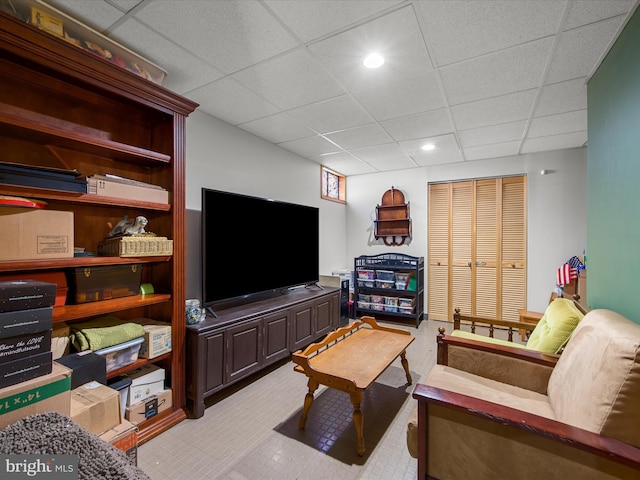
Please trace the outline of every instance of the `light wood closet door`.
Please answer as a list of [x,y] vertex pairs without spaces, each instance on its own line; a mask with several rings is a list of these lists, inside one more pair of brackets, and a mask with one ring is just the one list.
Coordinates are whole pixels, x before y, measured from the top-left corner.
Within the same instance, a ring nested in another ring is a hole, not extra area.
[[460,308],[462,313],[487,317],[517,320],[517,311],[526,305],[526,263],[526,204],[525,177],[508,177],[429,185],[428,270],[428,315],[430,319],[451,321],[454,308]]

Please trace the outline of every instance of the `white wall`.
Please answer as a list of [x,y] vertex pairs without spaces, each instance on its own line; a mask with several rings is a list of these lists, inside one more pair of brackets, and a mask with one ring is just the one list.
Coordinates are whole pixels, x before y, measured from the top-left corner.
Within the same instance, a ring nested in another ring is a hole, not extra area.
[[[581,254],[586,244],[586,149],[582,148],[464,163],[347,177],[347,206],[320,199],[320,174],[318,165],[222,121],[196,111],[187,120],[187,296],[199,298],[201,294],[201,277],[200,232],[201,188],[206,187],[320,207],[320,275],[329,275],[337,269],[353,268],[354,256],[384,253],[389,251],[427,257],[427,183],[476,178],[528,174],[528,270],[527,309],[543,311],[555,285],[556,269],[573,255]],[[373,223],[376,205],[381,204],[382,194],[392,186],[402,191],[410,205],[413,234],[411,241],[400,247],[388,247],[373,237]],[[552,170],[549,175],[539,175],[542,169]]]
[[[341,204],[320,199],[320,166],[218,119],[196,111],[187,119],[186,170],[187,241],[187,297],[192,298],[201,298],[201,232],[200,228],[201,188],[205,187],[313,206],[320,208],[320,275],[329,275],[332,271],[345,265],[346,223],[346,207]],[[256,232],[255,241],[259,241],[260,232]],[[282,232],[284,242],[288,232]],[[293,220],[291,229],[296,228]],[[239,241],[230,237],[229,241]]]
[[[361,255],[372,255],[389,251],[427,257],[427,183],[477,178],[528,174],[527,195],[528,241],[527,309],[543,311],[554,288],[557,268],[572,256],[581,254],[586,244],[586,149],[580,148],[496,159],[488,161],[462,163],[383,173],[354,176],[348,178],[347,255],[352,265],[354,257]],[[399,247],[388,247],[373,237],[373,222],[376,205],[381,204],[382,194],[392,186],[401,190],[410,204],[413,234],[410,244]],[[546,175],[539,174],[544,169],[552,171]]]

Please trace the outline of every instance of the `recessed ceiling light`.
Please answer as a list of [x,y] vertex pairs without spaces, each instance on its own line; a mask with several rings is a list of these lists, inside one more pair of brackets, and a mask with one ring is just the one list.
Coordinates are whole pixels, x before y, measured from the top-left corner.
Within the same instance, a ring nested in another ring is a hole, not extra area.
[[384,64],[384,59],[380,54],[376,53],[373,53],[364,58],[363,65],[368,68],[378,68]]
[[435,145],[430,143],[428,144],[426,144],[421,147],[423,151],[430,151],[435,149]]

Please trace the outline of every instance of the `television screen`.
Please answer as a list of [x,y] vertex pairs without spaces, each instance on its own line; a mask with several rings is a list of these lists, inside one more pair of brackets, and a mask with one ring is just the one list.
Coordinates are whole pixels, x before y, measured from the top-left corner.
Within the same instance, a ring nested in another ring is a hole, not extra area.
[[319,280],[319,209],[314,207],[203,188],[202,195],[203,305],[208,306],[225,300],[238,299],[256,294],[286,289],[290,287],[314,283]]

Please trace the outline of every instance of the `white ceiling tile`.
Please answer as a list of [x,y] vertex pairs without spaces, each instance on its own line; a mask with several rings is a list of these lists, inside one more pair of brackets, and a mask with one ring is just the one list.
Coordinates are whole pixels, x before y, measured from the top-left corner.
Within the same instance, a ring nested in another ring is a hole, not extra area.
[[582,78],[544,86],[535,111],[535,117],[537,117],[559,113],[582,110],[587,108],[587,91],[586,78]]
[[459,131],[458,136],[461,146],[464,148],[486,145],[512,141],[518,141],[522,139],[527,121],[521,121],[505,124],[495,125],[467,130]]
[[553,42],[551,38],[541,40],[461,62],[441,69],[441,75],[448,102],[453,105],[535,88],[539,86]]
[[324,154],[333,153],[341,151],[339,148],[323,137],[317,134],[316,136],[285,142],[279,144],[281,147],[298,154],[303,157],[316,157]]
[[390,169],[391,165],[396,165],[398,169],[413,168],[418,165],[400,149],[397,144],[388,144],[351,150],[350,152],[357,157],[376,168],[384,171]]
[[190,51],[195,52],[203,60],[227,73],[232,73],[295,47],[299,44],[257,1],[212,1],[182,0],[178,2],[168,1],[155,1],[147,3],[145,7],[136,13],[136,17],[168,38]]
[[612,19],[578,28],[562,33],[555,55],[546,79],[547,84],[555,83],[589,75],[595,64],[604,54],[607,41],[613,37],[622,20],[621,16]]
[[302,124],[296,119],[292,117],[287,113],[279,113],[277,114],[268,116],[237,125],[244,130],[277,144],[284,142],[312,136],[316,134],[314,131]]
[[405,116],[380,122],[382,126],[396,141],[416,139],[435,136],[452,132],[453,129],[447,108],[422,113]]
[[574,0],[571,5],[568,17],[564,26],[565,30],[571,29],[618,15],[623,15],[629,12],[636,0]]
[[362,126],[325,135],[329,139],[344,149],[347,150],[390,143],[394,140],[377,124],[371,124]]
[[[429,138],[400,142],[401,149],[421,166],[426,166],[447,163],[452,163],[464,161],[454,135],[450,134]],[[420,148],[426,143],[430,143],[436,146],[435,150],[425,151]]]
[[528,90],[530,91],[521,92],[455,106],[451,107],[451,110],[455,125],[459,130],[463,130],[518,121],[525,119],[529,116],[536,94],[536,90]]
[[528,132],[528,137],[533,138],[558,134],[578,132],[587,130],[588,126],[587,110],[581,110],[577,111],[534,118],[531,123]]
[[524,143],[521,152],[522,154],[537,152],[563,149],[580,147],[584,146],[587,140],[587,131],[579,132],[557,135],[528,139]]
[[[339,82],[347,89],[360,90],[376,88],[389,88],[394,80],[403,77],[410,77],[423,74],[432,70],[430,61],[423,38],[411,6],[408,6],[397,11],[312,45],[308,48],[318,60],[329,69]],[[364,57],[372,52],[377,52],[384,56],[385,62],[379,69],[368,69],[362,65]]]
[[231,124],[235,125],[276,113],[278,109],[228,77],[227,77],[199,88],[190,92],[189,97],[200,104],[199,110],[221,119]]
[[517,155],[520,142],[516,141],[517,142],[508,142],[482,146],[465,148],[463,149],[464,155],[467,161],[471,161]]
[[555,34],[566,2],[554,1],[505,1],[501,0],[485,1],[446,1],[422,1],[417,3],[427,29],[427,37],[432,45],[437,66],[443,66],[480,55],[501,50],[515,45],[519,45]]
[[247,69],[233,75],[237,80],[264,98],[285,110],[345,94],[344,90],[321,68],[313,62],[305,51],[298,50]]
[[401,78],[396,82],[386,88],[374,88],[353,92],[354,97],[368,110],[375,119],[381,121],[431,110],[435,110],[444,106],[444,100],[436,79],[435,74],[432,72],[421,76],[406,78]]
[[201,61],[180,47],[170,42],[160,35],[134,20],[127,20],[111,33],[111,37],[124,45],[149,45],[145,53],[148,59],[167,70],[167,76],[163,82],[163,86],[180,94],[184,94],[191,90],[223,77],[223,73]]
[[284,21],[299,38],[306,42],[326,35],[334,31],[339,30],[364,19],[376,13],[400,3],[401,0],[378,0],[374,1],[364,0],[315,0],[311,2],[293,2],[289,0],[266,0],[266,4],[272,9],[274,13]]
[[317,157],[310,158],[310,160],[314,161],[340,174],[347,176],[361,174],[373,173],[377,171],[370,165],[346,152],[337,152],[339,153],[328,154]]
[[[290,150],[311,161],[331,160],[330,167],[346,175],[488,158],[586,145],[587,130],[587,81],[637,7],[637,0],[174,0],[47,0],[78,20],[99,30],[169,72],[162,85],[201,104],[199,110]],[[372,70],[362,67],[362,56],[375,48],[387,58],[382,68]],[[440,142],[435,153],[430,155],[417,148],[427,139]]]
[[345,129],[370,123],[372,120],[368,113],[351,97],[345,94],[340,96],[294,109],[290,110],[288,113],[318,133],[325,133]]

